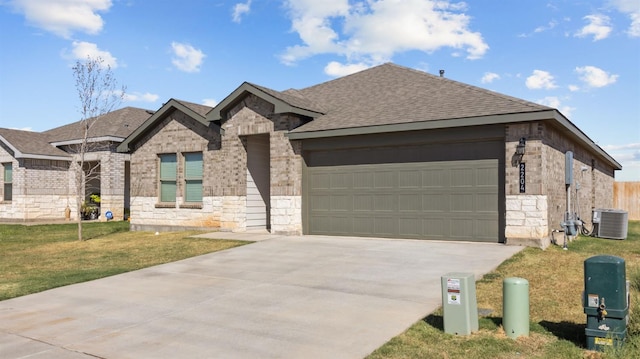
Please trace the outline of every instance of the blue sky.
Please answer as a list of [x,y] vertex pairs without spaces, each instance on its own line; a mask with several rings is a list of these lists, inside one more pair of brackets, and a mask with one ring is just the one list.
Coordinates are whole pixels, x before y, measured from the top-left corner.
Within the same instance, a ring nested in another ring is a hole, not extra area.
[[230,1],[204,0],[165,1],[121,0],[0,0],[0,127],[41,131],[79,120],[78,101],[71,69],[76,60],[98,55],[110,64],[119,83],[127,87],[127,95],[122,105],[156,110],[171,97],[214,106],[245,80],[278,90],[306,87],[388,61],[436,74],[443,68],[448,78],[557,108],[624,166],[615,176],[619,181],[640,181],[640,0],[526,0],[512,1],[478,0],[466,2],[419,0],[252,0]]

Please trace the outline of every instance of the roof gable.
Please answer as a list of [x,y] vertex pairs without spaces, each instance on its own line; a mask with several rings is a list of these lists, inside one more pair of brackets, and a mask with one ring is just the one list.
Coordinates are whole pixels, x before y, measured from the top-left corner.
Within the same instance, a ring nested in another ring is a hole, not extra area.
[[[174,99],[171,99],[158,110],[132,132],[117,148],[117,152],[127,152],[131,151],[131,144],[136,142],[153,128],[160,122],[174,111],[178,110],[184,113],[194,119],[205,127],[209,127],[209,123],[204,115],[210,111],[211,107]],[[219,126],[212,124],[213,128],[219,133],[223,131]]]
[[235,90],[208,113],[207,118],[208,121],[215,121],[223,119],[223,113],[235,105],[249,94],[252,94],[274,105],[274,114],[289,113],[293,113],[308,117],[317,117],[323,114],[323,109],[315,103],[300,95],[294,90],[283,92],[278,91],[246,82],[245,82]]
[[28,131],[0,128],[0,141],[13,152],[13,157],[17,159],[20,158],[46,159],[71,161],[71,156],[67,153],[53,146],[49,142],[50,139],[48,135],[41,133]]

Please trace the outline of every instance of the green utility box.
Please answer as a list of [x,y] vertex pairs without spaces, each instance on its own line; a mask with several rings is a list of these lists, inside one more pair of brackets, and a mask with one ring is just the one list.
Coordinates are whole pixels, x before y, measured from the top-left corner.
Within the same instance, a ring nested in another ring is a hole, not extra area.
[[503,327],[506,335],[512,339],[516,339],[521,336],[529,336],[530,328],[529,284],[525,278],[512,277],[504,279],[503,284]]
[[592,350],[601,350],[606,346],[621,345],[626,336],[629,308],[629,302],[628,285],[626,280],[625,263],[623,258],[607,255],[598,255],[584,260],[584,287],[583,302],[584,312],[587,316],[587,322],[585,330],[587,349]]
[[475,282],[475,276],[471,273],[448,273],[441,277],[442,291],[444,332],[456,335],[468,335],[478,330],[479,326]]

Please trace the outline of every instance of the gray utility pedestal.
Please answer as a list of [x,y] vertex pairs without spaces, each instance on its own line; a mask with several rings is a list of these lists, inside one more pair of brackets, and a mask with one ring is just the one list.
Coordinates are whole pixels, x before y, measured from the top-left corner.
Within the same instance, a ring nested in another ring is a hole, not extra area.
[[478,330],[478,316],[475,281],[475,276],[471,273],[449,273],[441,277],[442,285],[443,319],[445,333],[457,335],[468,335]]

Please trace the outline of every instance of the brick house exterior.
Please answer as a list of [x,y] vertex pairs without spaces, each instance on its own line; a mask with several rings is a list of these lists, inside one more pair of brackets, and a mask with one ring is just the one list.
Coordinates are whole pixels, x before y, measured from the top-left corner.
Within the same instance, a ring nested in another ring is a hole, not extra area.
[[[472,240],[517,243],[547,246],[553,229],[559,229],[565,211],[566,191],[564,180],[565,152],[574,152],[573,174],[577,185],[571,189],[577,211],[588,223],[592,207],[610,208],[615,170],[621,169],[619,164],[555,109],[391,64],[387,64],[301,90],[277,91],[249,83],[242,84],[213,109],[171,99],[117,147],[119,151],[131,154],[131,224],[133,229],[199,228],[240,231],[256,228],[287,234],[333,234],[406,238]],[[188,167],[198,165],[197,200],[189,200],[190,184]],[[520,189],[520,163],[526,163],[525,192]],[[521,139],[526,147],[521,159],[514,154]],[[163,168],[170,168],[169,182],[163,182]],[[189,163],[192,153],[200,160]]]
[[[76,210],[75,181],[73,169],[77,162],[77,149],[82,137],[82,123],[76,122],[40,133],[0,128],[0,164],[3,174],[0,179],[0,221],[11,222],[46,220],[64,220],[67,207],[71,211],[70,218],[76,218]],[[123,219],[129,202],[129,154],[116,152],[116,147],[153,113],[143,109],[127,107],[107,114],[98,119],[88,119],[93,123],[89,133],[89,148],[84,159],[98,171],[93,179],[89,180],[85,188],[86,196],[94,193],[101,195],[100,212],[103,220],[106,211],[111,211],[115,219]],[[11,171],[11,183],[6,183],[6,171]]]

